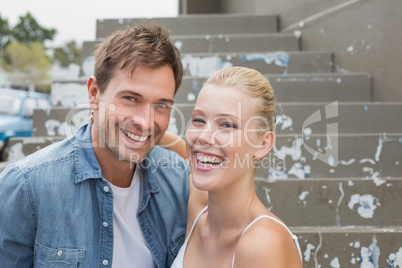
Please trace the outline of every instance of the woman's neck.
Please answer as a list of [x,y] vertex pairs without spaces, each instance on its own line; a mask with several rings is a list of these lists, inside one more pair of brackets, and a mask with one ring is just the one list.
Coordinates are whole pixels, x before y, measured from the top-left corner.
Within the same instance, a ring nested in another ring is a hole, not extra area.
[[255,192],[253,177],[248,180],[241,180],[238,184],[234,184],[222,191],[216,192],[208,192],[208,211],[207,220],[212,231],[218,233],[227,230],[244,229],[253,218],[256,206],[255,205],[260,202]]

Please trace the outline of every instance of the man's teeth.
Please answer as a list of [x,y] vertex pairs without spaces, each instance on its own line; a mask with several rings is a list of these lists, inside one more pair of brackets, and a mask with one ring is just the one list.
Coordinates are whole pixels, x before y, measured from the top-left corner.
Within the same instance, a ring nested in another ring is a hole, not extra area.
[[123,130],[124,133],[131,139],[138,142],[143,142],[149,137],[147,136],[142,136],[134,135],[134,134]]
[[199,164],[206,167],[210,167],[222,163],[222,159],[217,157],[211,156],[209,156],[198,154],[197,153],[196,157],[198,164]]

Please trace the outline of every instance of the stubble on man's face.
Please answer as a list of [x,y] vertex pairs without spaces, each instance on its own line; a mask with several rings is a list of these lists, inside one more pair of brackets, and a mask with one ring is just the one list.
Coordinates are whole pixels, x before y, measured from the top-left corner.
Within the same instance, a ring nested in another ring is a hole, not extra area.
[[147,156],[155,145],[158,144],[169,124],[170,113],[173,102],[175,86],[175,82],[172,69],[168,66],[164,66],[156,69],[149,69],[138,67],[131,77],[126,71],[117,71],[114,77],[109,84],[106,90],[102,93],[98,107],[98,118],[97,122],[98,146],[104,146],[103,153],[108,154],[115,159],[133,163],[139,163]]

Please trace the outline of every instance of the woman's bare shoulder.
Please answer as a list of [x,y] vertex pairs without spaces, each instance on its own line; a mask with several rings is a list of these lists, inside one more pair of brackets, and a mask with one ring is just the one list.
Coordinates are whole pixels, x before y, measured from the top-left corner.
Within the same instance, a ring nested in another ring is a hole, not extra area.
[[[266,267],[289,268],[302,267],[301,261],[297,247],[291,235],[286,228],[276,221],[269,218],[261,218],[252,225],[240,238],[236,247],[235,267]],[[273,215],[268,215],[270,216],[280,221],[278,218]]]

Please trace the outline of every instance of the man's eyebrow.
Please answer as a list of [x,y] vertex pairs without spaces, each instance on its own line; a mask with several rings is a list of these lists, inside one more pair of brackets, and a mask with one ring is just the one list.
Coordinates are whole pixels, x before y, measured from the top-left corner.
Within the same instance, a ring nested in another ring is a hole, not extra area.
[[118,93],[118,94],[122,95],[127,94],[134,95],[138,97],[142,98],[144,97],[140,94],[134,91],[130,90],[123,90]]
[[159,101],[171,104],[175,103],[174,102],[174,100],[169,98],[163,98],[159,99]]
[[[118,93],[124,95],[124,94],[128,94],[136,96],[140,98],[144,98],[143,95],[140,94],[134,91],[130,90],[123,90]],[[174,103],[174,100],[169,98],[161,98],[157,100],[163,102],[167,103],[172,104]]]

